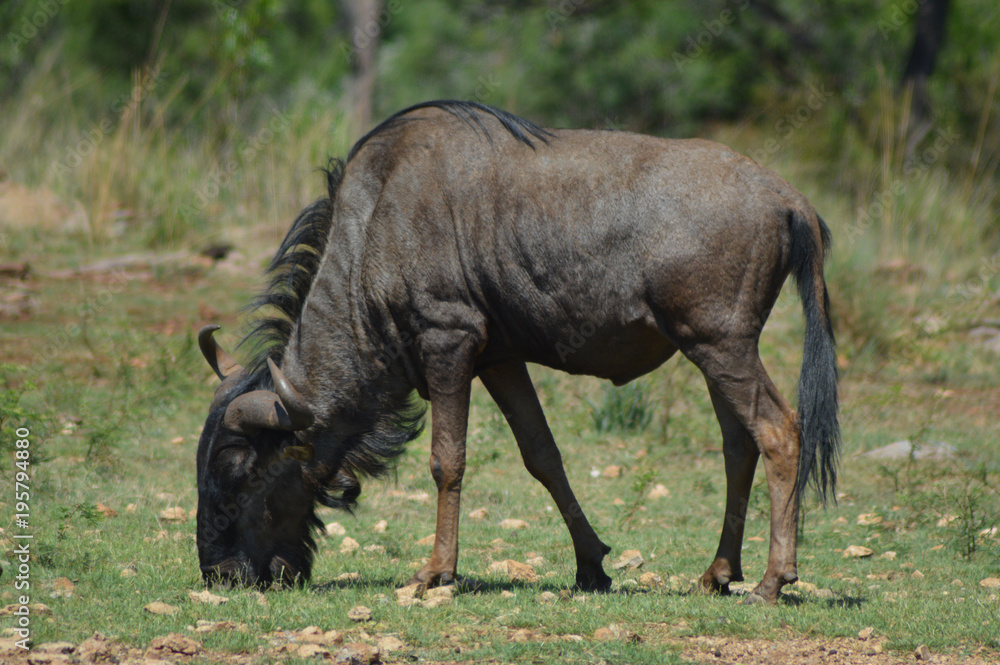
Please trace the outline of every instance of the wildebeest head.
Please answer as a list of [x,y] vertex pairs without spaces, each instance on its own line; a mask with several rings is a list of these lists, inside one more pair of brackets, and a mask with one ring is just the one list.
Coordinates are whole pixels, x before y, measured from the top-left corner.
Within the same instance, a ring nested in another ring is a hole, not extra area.
[[[218,326],[208,326],[199,333],[199,344],[204,356],[222,381],[215,394],[199,444],[197,460],[198,480],[197,543],[202,574],[208,583],[245,584],[265,587],[274,582],[286,584],[304,581],[310,576],[314,545],[310,530],[320,525],[313,511],[317,488],[308,464],[313,458],[313,447],[297,436],[313,423],[314,417],[306,403],[276,365],[268,359],[274,390],[248,390],[242,368],[211,337]],[[344,485],[358,482],[352,478],[344,478]]]

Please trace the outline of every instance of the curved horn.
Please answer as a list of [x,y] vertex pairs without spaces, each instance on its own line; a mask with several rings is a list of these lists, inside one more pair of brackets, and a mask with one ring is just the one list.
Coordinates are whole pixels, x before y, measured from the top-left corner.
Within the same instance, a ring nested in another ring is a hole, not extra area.
[[302,397],[286,378],[283,373],[269,357],[267,361],[275,387],[277,393],[291,420],[293,430],[297,431],[306,429],[314,423],[314,415]]
[[314,422],[314,416],[300,395],[291,385],[272,360],[267,360],[277,392],[261,390],[252,391],[236,397],[226,409],[223,423],[226,428],[249,437],[261,429],[268,429],[286,431],[296,431],[308,428]]
[[198,340],[199,346],[206,360],[221,380],[225,380],[229,376],[241,370],[240,365],[230,356],[226,353],[213,337],[214,332],[221,327],[217,325],[207,325],[198,332]]

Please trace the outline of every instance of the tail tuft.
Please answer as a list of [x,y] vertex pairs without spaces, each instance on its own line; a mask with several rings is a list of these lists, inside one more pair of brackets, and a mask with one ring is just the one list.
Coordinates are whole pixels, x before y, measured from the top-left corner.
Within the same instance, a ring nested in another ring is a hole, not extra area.
[[838,401],[837,388],[838,374],[834,334],[830,316],[830,302],[823,275],[823,258],[831,243],[830,231],[822,219],[818,219],[819,239],[807,219],[796,210],[791,216],[791,265],[801,298],[806,323],[803,358],[798,390],[798,412],[801,430],[801,441],[797,483],[797,500],[801,500],[805,487],[812,481],[824,503],[831,494],[836,502],[837,465],[839,460],[841,440],[838,418]]

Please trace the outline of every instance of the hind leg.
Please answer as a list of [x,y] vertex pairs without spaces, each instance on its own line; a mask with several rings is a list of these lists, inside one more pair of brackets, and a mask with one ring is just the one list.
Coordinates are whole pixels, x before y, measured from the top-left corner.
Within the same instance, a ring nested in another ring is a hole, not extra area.
[[[800,442],[797,416],[775,387],[760,362],[755,337],[751,339],[729,339],[718,343],[693,346],[685,352],[704,374],[713,393],[713,400],[719,399],[751,436],[763,458],[770,496],[770,537],[768,563],[764,577],[748,600],[775,603],[781,587],[798,579],[796,559],[798,503],[796,492]],[[731,554],[737,530],[727,535],[725,527],[719,546],[726,545]],[[748,490],[749,478],[743,475],[744,481],[736,483],[740,488],[735,497],[738,502],[742,493]],[[737,514],[745,512],[745,505],[741,512],[737,503]],[[729,460],[727,456],[727,474],[729,470]]]
[[715,559],[701,578],[701,584],[706,590],[728,595],[730,582],[744,580],[741,564],[741,553],[747,507],[759,453],[752,437],[720,394],[710,387],[712,401],[722,431],[727,485],[727,494],[725,512],[719,544]]
[[579,588],[589,591],[603,591],[609,589],[613,580],[603,571],[602,560],[610,550],[597,536],[578,503],[567,479],[560,454],[547,423],[524,363],[512,363],[485,370],[479,377],[503,413],[513,432],[527,470],[548,490],[567,524],[572,539],[577,561],[576,583]]

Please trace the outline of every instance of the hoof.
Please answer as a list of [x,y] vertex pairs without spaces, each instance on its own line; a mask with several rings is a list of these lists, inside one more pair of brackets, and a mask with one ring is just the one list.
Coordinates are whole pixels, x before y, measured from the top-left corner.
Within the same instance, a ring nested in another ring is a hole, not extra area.
[[706,593],[727,596],[731,595],[729,584],[731,580],[729,577],[721,575],[717,576],[707,572],[701,579],[697,588]]
[[770,599],[762,595],[756,590],[747,595],[742,602],[748,605],[774,605],[777,603],[777,599]]
[[586,575],[578,573],[576,579],[576,584],[574,588],[586,592],[606,592],[611,589],[612,579],[601,570],[598,575]]

